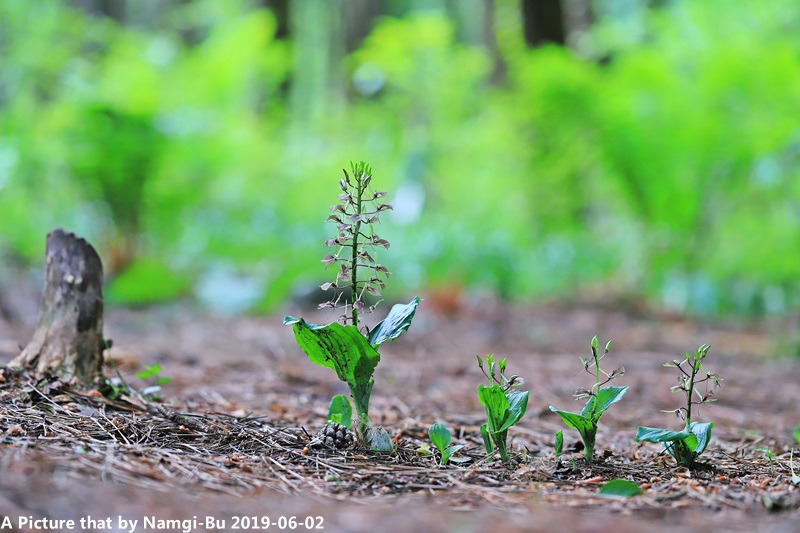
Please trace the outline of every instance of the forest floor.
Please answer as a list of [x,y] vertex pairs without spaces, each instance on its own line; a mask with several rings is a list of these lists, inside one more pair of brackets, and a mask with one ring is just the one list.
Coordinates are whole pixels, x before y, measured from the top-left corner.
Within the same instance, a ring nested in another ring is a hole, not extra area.
[[[106,336],[113,339],[112,357],[129,386],[138,389],[152,383],[134,375],[157,361],[169,382],[163,386],[158,408],[130,396],[114,401],[53,378],[39,379],[8,369],[0,370],[0,518],[38,517],[111,519],[73,530],[122,531],[118,518],[139,520],[136,531],[145,531],[144,516],[197,522],[162,522],[163,530],[206,531],[205,516],[226,521],[223,530],[264,528],[252,519],[269,516],[274,530],[282,517],[297,516],[299,530],[321,523],[326,531],[372,531],[377,525],[389,531],[528,531],[560,529],[602,531],[698,529],[722,525],[727,530],[796,531],[800,520],[800,486],[791,483],[790,452],[797,444],[792,432],[800,423],[800,357],[780,356],[780,339],[791,339],[792,321],[753,324],[691,320],[630,305],[592,302],[511,306],[487,300],[472,306],[453,296],[439,294],[422,303],[410,330],[399,340],[383,345],[371,405],[373,421],[384,425],[397,444],[397,453],[382,455],[358,449],[339,451],[309,446],[311,439],[324,425],[328,402],[334,394],[348,392],[331,370],[313,365],[296,346],[291,329],[281,325],[281,316],[225,318],[199,314],[179,305],[138,310],[112,309],[106,313]],[[712,439],[697,471],[680,468],[655,444],[633,442],[638,424],[680,429],[681,423],[669,410],[679,407],[680,397],[669,392],[677,377],[661,365],[704,343],[712,345],[706,367],[725,378],[717,402],[702,406],[695,419],[715,422]],[[510,432],[514,453],[511,465],[485,458],[479,428],[485,417],[475,391],[482,379],[475,356],[487,352],[509,357],[509,373],[522,375],[531,394],[526,416]],[[580,410],[571,393],[593,381],[579,363],[595,333],[603,341],[614,338],[607,367],[625,366],[626,374],[614,384],[630,386],[627,396],[604,414],[598,436],[596,465],[583,462],[577,432],[565,428],[548,406]],[[6,304],[18,311],[14,322],[0,318],[0,365],[7,363],[29,339],[36,322],[35,299],[6,294]],[[446,423],[469,462],[443,467],[417,452],[432,422]],[[597,492],[602,483],[615,477],[636,481],[645,493],[628,499],[603,498]],[[287,311],[321,324],[332,316],[288,306]],[[553,452],[554,434],[563,428],[566,454],[558,461]],[[771,463],[760,448],[775,453]]]

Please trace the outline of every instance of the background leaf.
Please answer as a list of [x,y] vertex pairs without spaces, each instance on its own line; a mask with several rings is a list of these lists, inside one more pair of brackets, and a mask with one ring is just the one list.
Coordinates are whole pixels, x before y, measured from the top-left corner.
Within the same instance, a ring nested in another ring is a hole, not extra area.
[[714,423],[712,422],[703,423],[699,422],[692,422],[690,425],[690,431],[696,438],[696,445],[692,448],[696,455],[701,455],[707,446],[711,436],[711,431],[713,427]]
[[640,487],[636,484],[630,481],[622,479],[615,479],[606,483],[599,489],[598,494],[607,497],[620,497],[625,498],[635,496],[643,493]]

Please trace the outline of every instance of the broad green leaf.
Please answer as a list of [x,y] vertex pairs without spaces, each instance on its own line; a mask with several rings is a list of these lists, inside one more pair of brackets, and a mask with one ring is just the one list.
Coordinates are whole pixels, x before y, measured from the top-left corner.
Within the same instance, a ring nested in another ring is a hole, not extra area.
[[622,479],[615,479],[606,483],[599,489],[598,494],[608,497],[621,497],[625,498],[638,495],[643,493],[640,487],[636,484],[630,481]]
[[596,425],[592,420],[575,413],[560,410],[550,405],[550,410],[559,414],[566,425],[571,428],[578,430],[582,435],[587,432],[596,430]]
[[352,423],[352,407],[350,401],[345,395],[340,394],[333,397],[329,403],[328,414],[328,420],[334,423],[338,423],[349,429]]
[[496,385],[488,387],[482,384],[478,386],[478,397],[480,402],[485,408],[487,415],[487,431],[492,434],[502,431],[501,427],[505,420],[506,412],[510,405],[507,397],[500,386]]
[[714,424],[713,422],[704,423],[698,422],[692,422],[690,425],[690,431],[696,438],[696,442],[694,447],[689,446],[697,456],[703,453],[707,446],[711,436],[711,431]]
[[557,458],[561,456],[563,451],[563,431],[558,431],[555,435],[555,452]]
[[505,395],[508,402],[509,406],[506,410],[505,417],[501,426],[497,431],[499,432],[506,430],[517,423],[525,413],[529,396],[529,391],[513,391]]
[[451,438],[451,431],[443,425],[438,423],[433,425],[429,428],[428,433],[429,437],[438,450],[443,453],[445,449],[449,446]]
[[665,429],[639,426],[637,431],[636,442],[646,441],[655,443],[662,442],[667,442],[684,439],[691,434],[685,430],[678,432]]
[[[366,338],[353,325],[343,326],[337,323],[332,323],[325,326],[310,324],[301,319],[286,318],[284,322],[293,326],[297,342],[300,347],[314,363],[333,369],[339,378],[354,387],[360,384],[360,395],[369,394],[371,387],[367,387],[375,368],[380,360],[380,354],[368,343]],[[353,398],[358,402],[359,398]]]
[[628,390],[628,386],[616,387],[611,386],[599,390],[596,394],[589,399],[580,414],[585,417],[591,419],[596,422],[600,419],[601,415],[614,403],[619,402]]
[[369,344],[376,348],[388,340],[392,340],[397,338],[409,328],[417,307],[421,300],[416,296],[410,303],[405,305],[399,304],[394,305],[385,319],[372,328],[369,334]]

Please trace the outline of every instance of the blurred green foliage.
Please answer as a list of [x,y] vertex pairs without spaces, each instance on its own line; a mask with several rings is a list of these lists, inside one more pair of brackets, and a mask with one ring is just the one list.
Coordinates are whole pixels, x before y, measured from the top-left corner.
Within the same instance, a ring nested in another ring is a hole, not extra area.
[[597,23],[571,50],[554,47],[527,50],[518,29],[514,1],[497,0],[496,36],[507,77],[498,83],[492,54],[484,46],[458,41],[458,23],[437,9],[410,10],[400,18],[381,18],[356,51],[346,55],[329,45],[338,28],[318,11],[333,8],[316,0],[297,1],[291,39],[277,39],[275,14],[243,0],[168,3],[145,24],[123,24],[69,7],[66,2],[0,2],[0,249],[32,262],[40,261],[45,233],[57,224],[79,232],[98,245],[110,273],[109,293],[115,301],[141,304],[189,294],[217,294],[203,284],[252,291],[231,309],[270,309],[298,287],[324,279],[320,259],[328,230],[322,222],[337,193],[338,170],[350,160],[369,160],[395,208],[383,233],[394,244],[385,262],[396,272],[395,291],[446,283],[488,289],[506,298],[565,294],[589,285],[649,296],[676,309],[712,314],[782,312],[798,308],[800,209],[800,9],[793,0],[673,0],[660,9],[646,9],[643,2],[597,1]]

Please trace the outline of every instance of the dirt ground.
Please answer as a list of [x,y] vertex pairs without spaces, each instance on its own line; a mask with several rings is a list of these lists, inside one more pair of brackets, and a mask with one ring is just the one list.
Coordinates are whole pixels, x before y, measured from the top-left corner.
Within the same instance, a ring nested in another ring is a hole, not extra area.
[[[219,530],[264,528],[260,518],[270,516],[272,528],[292,529],[284,517],[297,516],[299,531],[321,522],[326,531],[422,531],[542,531],[556,528],[580,531],[672,530],[678,524],[690,530],[719,526],[730,530],[797,531],[800,520],[800,486],[792,483],[789,457],[795,442],[791,430],[800,424],[800,358],[778,354],[795,325],[790,319],[754,324],[689,320],[621,303],[592,302],[506,306],[485,298],[472,305],[431,293],[419,309],[411,329],[401,339],[383,346],[371,403],[373,420],[385,426],[399,447],[394,455],[309,448],[309,440],[324,424],[329,398],[348,391],[331,370],[313,365],[295,345],[291,329],[281,325],[281,316],[225,318],[194,312],[185,304],[138,310],[108,309],[105,335],[115,340],[111,355],[132,388],[148,385],[134,374],[157,361],[170,381],[162,390],[163,405],[155,410],[133,399],[110,401],[91,391],[80,391],[54,378],[39,380],[6,370],[0,379],[0,517],[10,517],[13,530],[35,531],[43,528],[17,527],[20,517],[76,519],[75,530],[122,531],[118,518],[139,520],[137,531],[144,531],[144,517],[165,518],[161,531],[209,531],[204,517],[214,517]],[[669,393],[676,376],[662,364],[703,343],[712,345],[707,367],[725,378],[716,403],[703,406],[695,419],[715,422],[711,444],[701,459],[705,466],[693,473],[679,467],[654,444],[633,442],[638,424],[680,429],[681,421],[666,411],[679,406],[680,397]],[[475,388],[482,378],[474,357],[487,352],[509,357],[509,373],[522,375],[532,395],[525,418],[511,432],[515,460],[509,465],[485,459],[478,428],[484,419]],[[579,363],[594,334],[613,341],[607,367],[624,366],[627,374],[614,384],[630,386],[627,396],[604,415],[598,437],[598,464],[587,466],[579,454],[577,432],[565,428],[548,406],[580,410],[571,393],[592,382]],[[6,364],[29,339],[36,322],[36,296],[8,290],[4,298],[16,317],[0,319],[0,364]],[[416,452],[432,422],[446,423],[469,463],[444,467]],[[645,494],[624,500],[598,497],[599,486],[616,477],[638,482]],[[285,311],[322,324],[332,317],[289,305]],[[554,433],[563,428],[567,454],[558,462],[553,453]],[[775,453],[772,465],[758,447]],[[87,516],[101,521],[79,525]]]

